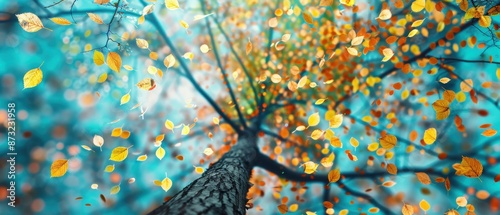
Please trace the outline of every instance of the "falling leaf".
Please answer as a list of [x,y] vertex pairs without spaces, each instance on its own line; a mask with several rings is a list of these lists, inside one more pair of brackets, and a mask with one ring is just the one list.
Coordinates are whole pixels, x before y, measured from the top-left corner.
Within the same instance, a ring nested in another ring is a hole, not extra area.
[[277,27],[278,23],[278,21],[276,17],[272,17],[274,18],[269,19],[268,23],[269,27],[273,28],[276,27]]
[[201,174],[205,171],[203,167],[195,167],[195,171],[197,174]]
[[353,147],[357,148],[359,145],[359,143],[357,139],[353,137],[350,138],[350,143]]
[[183,20],[182,21],[181,19],[180,24],[184,29],[188,29],[189,28],[189,24]]
[[16,16],[18,20],[21,27],[27,32],[36,32],[45,27],[37,15],[27,12],[29,13],[16,14]]
[[305,21],[309,24],[313,24],[313,19],[311,15],[309,13],[303,12],[302,15]]
[[421,183],[426,185],[431,184],[431,180],[428,174],[424,172],[417,172],[415,173],[417,177],[417,178]]
[[457,197],[456,200],[457,205],[460,207],[465,207],[467,204],[467,199],[465,197],[461,196],[462,197]]
[[425,129],[423,139],[426,144],[429,145],[433,144],[435,141],[437,137],[437,130],[434,128],[430,128],[426,130]]
[[419,203],[420,208],[426,212],[430,209],[431,206],[430,205],[425,199],[422,199]]
[[411,27],[415,28],[418,27],[423,24],[423,23],[425,19],[421,19],[423,20],[417,20],[412,23]]
[[398,170],[396,165],[395,165],[391,163],[392,164],[388,164],[387,167],[388,174],[389,173],[393,175],[397,175],[397,170]]
[[144,90],[150,91],[154,89],[156,87],[156,83],[155,83],[154,79],[150,78],[145,78],[137,83],[136,85],[139,89]]
[[418,29],[414,29],[410,31],[408,35],[409,39],[410,38],[414,37],[418,32],[419,34],[419,30]]
[[51,165],[50,173],[51,177],[51,178],[60,177],[61,177],[66,174],[66,173],[68,169],[68,160],[62,159],[58,160],[55,160]]
[[140,155],[137,159],[137,161],[143,161],[147,160],[147,155]]
[[92,184],[91,187],[91,189],[96,189],[94,190],[98,189],[98,184]]
[[175,10],[180,8],[179,4],[177,0],[165,0],[165,4],[167,9],[171,10]]
[[315,113],[309,116],[308,121],[308,127],[314,126],[318,125],[320,121],[320,117],[318,112]]
[[110,2],[110,0],[94,0],[94,3],[99,4],[101,5],[106,4]]
[[162,160],[165,155],[165,151],[161,146],[159,147],[158,147],[155,153],[156,157],[160,160]]
[[479,22],[478,22],[481,27],[488,28],[491,24],[492,19],[491,18],[490,16],[482,16],[479,18]]
[[161,188],[166,192],[171,188],[172,184],[172,182],[170,178],[166,177],[161,181]]
[[383,57],[382,62],[386,62],[390,60],[394,55],[394,51],[393,53],[392,49],[388,48],[384,48],[386,49],[383,49],[382,54],[383,52],[384,58]]
[[106,61],[110,69],[116,72],[120,72],[120,70],[122,62],[121,58],[119,54],[115,52],[109,52],[107,56],[107,61]]
[[491,137],[497,134],[497,131],[493,129],[489,128],[491,129],[488,129],[482,132],[482,135],[487,137]]
[[388,9],[383,9],[380,13],[378,17],[381,20],[387,20],[391,18],[392,16],[392,14],[390,10]]
[[329,123],[330,128],[338,128],[342,125],[343,121],[343,114],[337,114],[333,117],[334,118],[330,120]]
[[102,194],[100,194],[100,197],[102,201],[106,203],[106,199],[104,195]]
[[50,18],[51,21],[59,25],[71,25],[72,23],[68,20],[64,18],[60,17],[53,17],[55,18]]
[[385,135],[379,139],[382,147],[388,150],[392,149],[397,143],[397,138],[393,135]]
[[405,203],[404,205],[403,203],[402,211],[401,211],[403,215],[412,215],[414,214],[414,210],[413,206],[410,205]]
[[113,149],[109,160],[116,161],[116,162],[120,162],[124,160],[128,155],[128,148],[124,147],[117,147]]
[[444,83],[442,84],[446,84],[452,79],[446,78],[448,77],[444,77],[440,79],[439,78],[439,82]]
[[483,167],[481,163],[477,159],[463,156],[465,157],[462,157],[462,161],[460,165],[460,170],[459,170],[455,173],[458,175],[465,175],[466,177],[475,178],[480,177],[483,171]]
[[93,56],[93,60],[96,65],[99,66],[103,64],[104,64],[104,57],[103,53],[97,50],[94,50]]
[[425,7],[425,2],[426,4],[425,0],[415,0],[411,5],[411,10],[414,12],[418,12],[422,11]]
[[283,214],[287,213],[288,212],[288,208],[285,204],[281,204],[277,206],[280,213]]
[[190,127],[188,125],[184,125],[181,132],[181,135],[185,135],[189,134],[190,130]]
[[313,174],[316,170],[319,165],[320,164],[317,164],[311,161],[308,161],[302,165],[305,167],[304,172],[307,174]]
[[432,105],[433,108],[436,112],[436,119],[439,120],[447,119],[451,112],[449,107],[450,103],[448,101],[440,99],[441,100],[436,100]]
[[40,84],[43,78],[43,74],[42,70],[38,67],[39,68],[32,69],[27,72],[24,76],[23,79],[24,85],[24,89],[28,88],[32,88]]
[[351,47],[347,48],[348,53],[353,56],[358,56],[358,52],[355,48]]
[[334,0],[321,0],[319,6],[331,6],[332,5]]
[[143,49],[147,49],[149,48],[149,44],[146,40],[138,38],[136,38],[136,44],[139,48]]
[[115,168],[115,166],[113,165],[108,165],[106,166],[104,171],[107,172],[113,172]]
[[93,140],[93,144],[96,146],[101,148],[101,150],[102,150],[101,146],[102,147],[104,143],[104,141],[103,137],[98,135],[94,135]]
[[88,151],[93,151],[89,146],[85,145],[81,145],[82,148]]
[[130,92],[128,92],[128,93],[122,96],[120,100],[120,105],[122,105],[128,103],[130,99]]
[[246,54],[248,55],[252,50],[253,46],[251,41],[250,40],[247,42],[246,49]]
[[150,5],[145,6],[142,11],[142,15],[144,16],[150,14],[154,11],[154,6],[155,6],[154,4],[150,4]]
[[174,125],[172,121],[168,120],[165,121],[165,126],[167,129],[172,131],[172,133],[174,129]]
[[353,6],[355,2],[355,0],[340,0],[340,3],[347,6]]
[[114,128],[111,133],[112,138],[113,137],[117,137],[121,135],[122,133],[122,128]]
[[113,195],[114,195],[120,192],[120,185],[116,185],[112,187],[110,191],[110,194]]
[[382,182],[382,186],[387,187],[391,187],[395,185],[397,183],[393,181],[387,181],[383,183]]

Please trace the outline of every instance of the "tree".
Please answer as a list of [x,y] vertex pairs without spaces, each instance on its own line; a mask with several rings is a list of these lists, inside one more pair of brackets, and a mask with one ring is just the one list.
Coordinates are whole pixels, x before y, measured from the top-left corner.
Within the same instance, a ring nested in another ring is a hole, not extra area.
[[[167,175],[150,183],[145,164],[131,182],[160,186],[166,201],[154,200],[148,214],[227,214],[299,212],[309,214],[357,213],[406,214],[425,212],[482,214],[495,213],[500,207],[499,190],[495,184],[500,178],[497,126],[499,106],[498,92],[500,75],[498,53],[500,3],[493,1],[409,1],[395,0],[390,2],[309,0],[291,1],[180,1],[174,0],[129,2],[122,0],[95,0],[93,4],[60,1],[45,7],[39,3],[34,13],[17,13],[17,20],[25,31],[37,34],[65,33],[62,48],[89,82],[84,84],[74,81],[73,85],[92,87],[91,100],[99,98],[99,111],[90,112],[97,120],[104,115],[113,115],[111,124],[101,125],[103,132],[84,132],[87,140],[99,148],[86,146],[80,156],[107,162],[106,171],[118,167],[127,170],[137,162],[168,159],[170,165],[158,165]],[[43,66],[23,74],[25,90],[36,90],[42,80]],[[69,158],[53,159],[51,163],[53,177],[65,176]],[[120,177],[104,183],[112,196],[127,193]],[[202,174],[182,189],[182,181],[192,169]],[[195,168],[173,162],[189,160]],[[192,140],[198,145],[182,143]]]

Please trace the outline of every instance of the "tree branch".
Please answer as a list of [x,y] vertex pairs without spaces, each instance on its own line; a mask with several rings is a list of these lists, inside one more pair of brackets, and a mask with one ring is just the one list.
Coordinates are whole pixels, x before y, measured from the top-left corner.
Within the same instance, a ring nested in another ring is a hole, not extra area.
[[[209,19],[205,19],[211,42],[214,55],[215,55],[218,66],[220,68],[225,84],[228,89],[231,98],[235,106],[240,122],[244,128],[247,128],[246,122],[244,117],[240,109],[239,104],[236,98],[230,83],[227,77],[227,74],[221,62],[220,57],[217,50],[217,46],[215,42],[214,36],[212,32]],[[206,13],[206,9],[203,0],[200,0],[201,8],[202,6],[203,13]]]

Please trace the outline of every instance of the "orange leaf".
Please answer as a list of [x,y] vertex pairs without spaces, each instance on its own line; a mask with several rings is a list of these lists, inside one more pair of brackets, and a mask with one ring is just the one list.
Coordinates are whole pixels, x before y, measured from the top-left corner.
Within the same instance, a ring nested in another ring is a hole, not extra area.
[[388,150],[393,149],[397,142],[397,138],[393,135],[386,135],[380,138],[380,143],[382,147]]
[[416,173],[415,173],[419,181],[423,184],[427,185],[431,183],[431,180],[427,173],[423,172],[418,172]]

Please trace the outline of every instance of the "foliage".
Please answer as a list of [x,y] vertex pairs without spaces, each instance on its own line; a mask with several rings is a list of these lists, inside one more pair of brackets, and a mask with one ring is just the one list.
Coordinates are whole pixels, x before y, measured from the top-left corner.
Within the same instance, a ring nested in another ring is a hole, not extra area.
[[[247,194],[249,214],[298,213],[357,213],[402,214],[443,213],[493,214],[500,210],[499,188],[496,183],[500,180],[498,127],[500,63],[498,54],[500,34],[500,4],[494,1],[464,0],[451,1],[417,0],[365,1],[361,0],[205,1],[156,1],[96,0],[92,3],[75,0],[64,0],[47,5],[38,1],[2,2],[6,18],[0,22],[6,41],[1,41],[3,57],[22,56],[19,62],[2,62],[2,82],[1,102],[17,102],[19,136],[18,151],[23,157],[18,160],[19,213],[135,213],[149,212],[202,174],[237,142],[240,135],[250,133],[258,137],[259,154],[252,172],[251,187]],[[7,112],[2,109],[0,120],[5,125]],[[6,193],[7,185],[1,184],[2,193]]]

